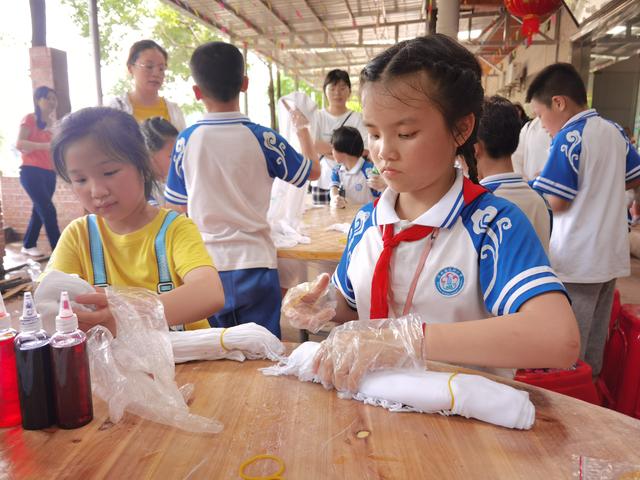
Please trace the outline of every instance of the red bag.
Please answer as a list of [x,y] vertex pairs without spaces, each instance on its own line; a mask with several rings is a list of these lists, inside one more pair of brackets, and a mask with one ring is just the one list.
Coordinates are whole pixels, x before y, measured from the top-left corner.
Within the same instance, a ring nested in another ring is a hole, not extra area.
[[624,304],[621,308],[618,317],[610,331],[604,354],[603,367],[598,383],[598,387],[604,400],[604,405],[625,414],[640,418],[640,305]]
[[596,405],[601,405],[601,402],[592,379],[592,368],[587,364],[579,359],[573,368],[567,369],[526,369],[516,370],[515,380],[583,400]]

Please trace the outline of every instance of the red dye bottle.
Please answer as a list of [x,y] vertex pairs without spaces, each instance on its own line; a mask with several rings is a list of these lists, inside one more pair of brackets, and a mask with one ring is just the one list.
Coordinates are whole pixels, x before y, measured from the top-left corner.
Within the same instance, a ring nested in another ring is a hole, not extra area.
[[14,340],[17,333],[11,326],[11,319],[10,314],[6,311],[4,303],[0,295],[0,428],[18,425],[21,423],[20,407],[18,390],[16,358],[14,347]]
[[78,428],[90,422],[93,418],[93,411],[89,362],[86,348],[87,344],[87,337],[78,327],[78,319],[72,310],[67,291],[61,293],[59,314],[56,318],[56,333],[52,336],[50,341],[52,354],[54,378],[54,388],[58,426],[65,429]]

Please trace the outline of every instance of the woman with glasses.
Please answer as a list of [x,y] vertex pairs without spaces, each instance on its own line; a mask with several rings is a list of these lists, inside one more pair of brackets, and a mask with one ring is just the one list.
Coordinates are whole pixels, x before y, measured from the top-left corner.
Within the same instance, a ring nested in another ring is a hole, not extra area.
[[160,96],[159,91],[162,87],[167,66],[168,58],[167,52],[153,40],[141,40],[131,46],[127,62],[127,67],[134,80],[134,88],[126,94],[116,98],[108,106],[132,114],[140,124],[148,118],[159,116],[172,123],[179,131],[186,127],[183,114],[178,105]]

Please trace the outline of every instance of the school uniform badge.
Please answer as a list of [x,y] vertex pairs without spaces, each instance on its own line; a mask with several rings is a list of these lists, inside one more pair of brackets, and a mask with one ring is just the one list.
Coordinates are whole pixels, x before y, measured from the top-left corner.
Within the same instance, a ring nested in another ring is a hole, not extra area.
[[464,283],[464,276],[461,270],[454,267],[446,267],[439,271],[435,278],[435,284],[436,288],[441,295],[448,297],[452,297],[458,294],[462,290]]

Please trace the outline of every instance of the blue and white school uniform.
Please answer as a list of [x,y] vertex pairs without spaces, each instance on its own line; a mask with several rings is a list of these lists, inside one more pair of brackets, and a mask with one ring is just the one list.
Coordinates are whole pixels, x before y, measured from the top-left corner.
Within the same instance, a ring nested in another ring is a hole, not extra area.
[[[397,193],[387,188],[376,204],[365,205],[357,214],[352,224],[344,253],[332,280],[352,308],[357,309],[359,319],[370,319],[372,279],[376,263],[383,249],[381,225],[393,225],[395,232],[412,224],[438,227],[439,231],[417,282],[410,312],[419,314],[426,323],[448,323],[480,319],[517,312],[524,303],[535,296],[554,291],[564,292],[564,287],[554,273],[532,226],[523,213],[511,203],[487,192],[472,201],[468,200],[472,191],[481,187],[474,185],[458,171],[455,183],[437,204],[410,223],[399,219],[395,211]],[[396,247],[391,259],[390,290],[393,294],[388,303],[390,317],[400,316],[416,270],[416,266],[426,245],[432,239],[427,238],[413,242],[402,242]],[[512,376],[513,372],[502,370],[501,374]]]
[[599,116],[593,108],[573,116],[553,139],[548,161],[540,175],[534,182],[534,188],[546,194],[554,195],[571,202],[569,209],[555,214],[550,246],[550,261],[562,282],[579,283],[599,283],[630,275],[630,252],[626,216],[625,183],[640,177],[640,158],[621,128],[614,123]]
[[380,196],[380,192],[368,187],[367,182],[368,178],[372,175],[372,171],[374,167],[373,163],[361,157],[353,168],[348,169],[342,164],[337,165],[332,172],[331,187],[343,187],[345,194],[345,199],[349,202],[356,204],[364,204],[372,201]]
[[299,154],[275,131],[252,122],[240,112],[206,113],[203,119],[181,132],[177,138],[164,196],[169,202],[187,206],[189,214],[201,233],[206,247],[219,271],[225,292],[225,308],[209,320],[213,325],[226,327],[253,321],[266,327],[279,337],[280,293],[277,272],[276,249],[271,239],[267,216],[273,179],[277,177],[298,187],[304,186],[311,169],[311,162]]
[[533,226],[542,245],[546,253],[548,253],[552,224],[552,212],[544,198],[540,194],[533,190],[520,174],[511,172],[493,175],[485,177],[479,183],[495,195],[507,199],[513,203],[523,211]]

